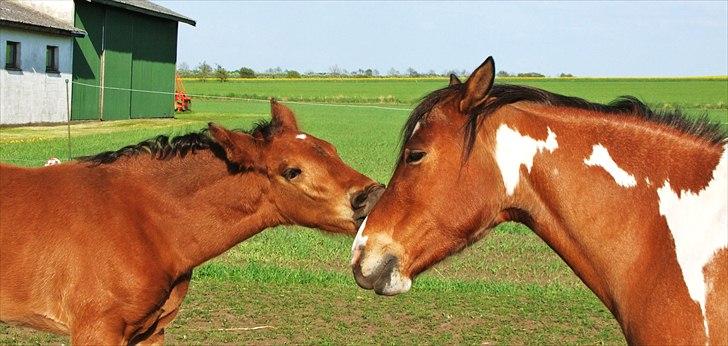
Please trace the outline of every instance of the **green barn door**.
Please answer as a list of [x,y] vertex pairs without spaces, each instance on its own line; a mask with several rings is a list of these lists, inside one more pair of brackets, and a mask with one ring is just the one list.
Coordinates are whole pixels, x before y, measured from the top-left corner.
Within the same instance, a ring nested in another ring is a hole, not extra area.
[[174,117],[173,107],[174,97],[177,29],[178,22],[169,20],[137,15],[134,22],[133,60],[132,73],[132,89],[136,90],[132,93],[131,110],[131,118],[162,117]]
[[103,79],[105,87],[103,97],[103,120],[121,120],[130,118],[131,91],[121,89],[130,89],[132,85],[131,81],[132,59],[133,26],[134,18],[130,12],[119,10],[112,8],[107,8],[106,13],[104,36],[104,50],[102,62],[104,72]]
[[102,50],[103,30],[105,11],[100,7],[84,1],[76,1],[75,6],[75,26],[86,31],[87,35],[83,37],[76,37],[74,41],[73,62],[72,113],[72,120],[81,120],[98,119],[102,116],[99,111],[100,102],[100,58]]

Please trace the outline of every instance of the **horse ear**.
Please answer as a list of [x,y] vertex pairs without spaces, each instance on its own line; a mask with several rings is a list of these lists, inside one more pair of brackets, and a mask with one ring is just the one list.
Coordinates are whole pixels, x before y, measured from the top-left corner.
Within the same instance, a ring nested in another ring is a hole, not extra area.
[[271,98],[271,114],[274,125],[281,128],[293,131],[298,132],[299,130],[295,116],[293,111],[273,98]]
[[229,161],[233,162],[245,167],[252,167],[258,158],[260,149],[258,144],[255,138],[247,133],[231,131],[212,123],[208,123],[208,130],[211,136],[224,150]]
[[460,103],[460,112],[467,113],[475,107],[481,104],[486,98],[494,83],[495,73],[494,60],[490,55],[468,78],[465,84],[465,94]]
[[454,74],[450,74],[449,85],[450,86],[461,84],[461,82],[459,78]]

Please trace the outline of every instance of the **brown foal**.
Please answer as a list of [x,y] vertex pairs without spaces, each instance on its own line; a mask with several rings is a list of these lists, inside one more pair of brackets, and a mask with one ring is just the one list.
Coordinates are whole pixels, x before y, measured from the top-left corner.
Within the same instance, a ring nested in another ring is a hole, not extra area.
[[490,57],[463,83],[453,76],[450,86],[429,94],[413,112],[405,127],[401,157],[389,186],[360,229],[352,247],[352,269],[359,286],[388,296],[408,291],[414,276],[486,235],[496,225],[510,220],[524,223],[553,248],[617,318],[628,342],[635,344],[728,344],[728,157],[725,130],[704,120],[689,121],[677,112],[658,114],[634,98],[624,97],[606,106],[523,86],[494,85],[494,63]]
[[84,158],[67,164],[31,169],[0,164],[0,320],[71,336],[73,344],[163,343],[164,329],[174,318],[187,291],[193,268],[267,228],[284,224],[298,224],[351,235],[381,194],[382,186],[343,163],[331,144],[300,131],[293,112],[283,105],[272,101],[272,122],[260,124],[250,132],[230,131],[211,123],[206,131],[184,135],[170,140],[163,136],[115,151]]

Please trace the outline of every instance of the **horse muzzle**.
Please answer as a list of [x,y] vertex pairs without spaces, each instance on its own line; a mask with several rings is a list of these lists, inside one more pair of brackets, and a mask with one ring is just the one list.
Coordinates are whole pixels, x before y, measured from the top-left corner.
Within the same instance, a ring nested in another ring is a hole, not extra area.
[[362,288],[370,290],[373,289],[377,294],[391,296],[407,292],[411,287],[412,282],[410,278],[402,274],[400,270],[400,262],[399,258],[391,254],[385,254],[381,256],[371,254],[367,255],[362,249],[356,249],[353,255],[352,266],[353,274],[358,285]]

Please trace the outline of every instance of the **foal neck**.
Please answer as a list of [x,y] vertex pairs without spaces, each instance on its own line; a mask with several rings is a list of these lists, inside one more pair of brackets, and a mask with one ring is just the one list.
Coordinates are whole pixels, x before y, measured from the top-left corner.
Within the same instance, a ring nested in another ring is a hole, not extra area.
[[283,220],[269,197],[268,177],[256,171],[236,172],[230,170],[228,164],[208,151],[200,151],[186,156],[162,160],[142,156],[121,162],[115,167],[121,179],[127,178],[143,186],[146,193],[144,213],[155,220],[153,229],[148,231],[160,234],[160,248],[168,249],[177,271],[184,272],[220,254],[246,239],[269,227],[281,224]]

